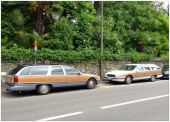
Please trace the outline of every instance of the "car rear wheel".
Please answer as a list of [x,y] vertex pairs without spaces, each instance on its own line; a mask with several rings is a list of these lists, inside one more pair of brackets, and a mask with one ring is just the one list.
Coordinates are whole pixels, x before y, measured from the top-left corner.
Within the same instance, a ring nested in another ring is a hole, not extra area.
[[125,79],[125,83],[127,84],[131,84],[132,82],[132,77],[131,76],[127,76]]
[[157,76],[151,76],[150,81],[153,81],[151,82],[155,81],[156,77]]
[[41,95],[44,95],[49,93],[51,89],[52,88],[48,85],[39,85],[36,90],[37,90],[37,93]]
[[88,89],[94,89],[96,87],[96,83],[95,80],[91,78],[91,79],[88,80],[86,86]]

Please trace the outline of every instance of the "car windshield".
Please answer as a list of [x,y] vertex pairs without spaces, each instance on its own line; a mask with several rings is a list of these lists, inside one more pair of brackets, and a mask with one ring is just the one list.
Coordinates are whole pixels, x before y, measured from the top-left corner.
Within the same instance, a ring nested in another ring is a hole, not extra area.
[[120,68],[118,69],[121,70],[131,71],[134,70],[136,67],[136,65],[125,65]]
[[8,75],[14,75],[25,66],[19,66],[15,68],[8,73]]

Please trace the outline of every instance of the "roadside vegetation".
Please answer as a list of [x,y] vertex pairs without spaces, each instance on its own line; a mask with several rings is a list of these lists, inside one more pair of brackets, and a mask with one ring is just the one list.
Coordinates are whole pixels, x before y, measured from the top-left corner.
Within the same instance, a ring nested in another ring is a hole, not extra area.
[[[152,60],[158,58],[168,61],[169,51],[168,43],[169,25],[168,15],[169,17],[168,8],[167,10],[162,7],[162,3],[158,2],[138,1],[139,2],[132,1],[116,2],[112,1],[108,2],[104,2],[104,51],[103,55],[100,54],[101,16],[101,2],[74,2],[60,1],[36,2],[32,1],[26,2],[13,2],[1,1],[1,47],[2,45],[1,51],[2,61],[34,60],[35,56],[38,60],[45,59],[56,61],[71,62],[94,60],[100,60],[102,57],[105,61],[118,60],[129,60],[133,62],[146,61]],[[34,40],[38,40],[38,51],[34,54],[33,45]]]

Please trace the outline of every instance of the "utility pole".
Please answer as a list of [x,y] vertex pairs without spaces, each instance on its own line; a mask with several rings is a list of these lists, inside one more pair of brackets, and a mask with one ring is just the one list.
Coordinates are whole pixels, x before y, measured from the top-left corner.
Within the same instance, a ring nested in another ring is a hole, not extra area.
[[[103,56],[103,1],[101,1],[101,56]],[[103,57],[101,57],[100,62],[100,76],[102,80],[103,78],[103,69],[104,71],[103,64]]]

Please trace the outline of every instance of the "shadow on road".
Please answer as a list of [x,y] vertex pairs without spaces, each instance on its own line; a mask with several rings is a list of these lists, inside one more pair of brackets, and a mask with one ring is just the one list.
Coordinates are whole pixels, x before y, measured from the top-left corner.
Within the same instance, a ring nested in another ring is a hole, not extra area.
[[[17,92],[5,91],[7,90],[3,87],[1,87],[1,98],[4,99],[18,98],[29,97],[33,96],[37,96],[37,92],[36,94],[36,91],[22,92]],[[52,94],[55,94],[69,92],[83,90],[89,90],[84,87],[86,86],[75,86],[73,87],[64,87],[56,88],[51,90],[51,93],[49,93],[49,95]],[[128,84],[118,82],[114,82],[104,81],[100,84],[102,88],[104,86],[115,85],[126,85]],[[134,81],[133,84],[139,83],[143,83],[150,82],[149,80],[142,80],[140,81]],[[161,79],[162,80],[168,80],[166,79]],[[155,80],[157,81],[160,80],[160,79]],[[40,95],[38,95],[38,96],[42,96]]]
[[[103,81],[104,84],[111,85],[128,85],[126,83],[113,81]],[[140,80],[136,81],[133,81],[132,84],[141,83],[152,82],[149,80]],[[169,79],[157,78],[155,81],[155,82],[159,80],[167,80]]]
[[[8,98],[18,98],[23,97],[38,96],[36,95],[40,96],[44,96],[43,95],[39,95],[35,92],[37,91],[33,91],[21,92],[16,92],[8,91],[4,88],[1,88],[1,95],[3,100],[3,97]],[[85,90],[87,89],[83,86],[76,86],[72,87],[65,87],[52,89],[50,93],[48,94],[54,94],[57,93],[55,94],[59,93],[68,92],[81,90]]]
[[169,78],[160,78],[160,80],[169,80]]

